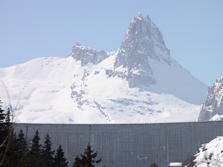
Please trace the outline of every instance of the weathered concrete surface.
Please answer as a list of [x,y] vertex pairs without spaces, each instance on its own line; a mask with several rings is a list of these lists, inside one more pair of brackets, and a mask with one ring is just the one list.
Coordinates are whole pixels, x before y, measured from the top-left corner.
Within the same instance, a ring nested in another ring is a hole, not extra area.
[[186,159],[188,155],[193,155],[203,143],[207,143],[208,142],[217,136],[223,135],[223,122],[189,122],[185,123],[170,123],[148,124],[15,124],[15,129],[17,132],[22,128],[28,139],[32,139],[35,133],[36,129],[38,129],[40,134],[42,144],[47,133],[49,133],[53,145],[53,149],[56,149],[60,143],[61,144],[69,163],[69,167],[73,165],[74,157],[78,154],[83,153],[84,149],[89,141],[90,141],[93,147],[98,153],[98,157],[102,157],[102,163],[96,166],[101,167],[105,165],[108,167],[146,167],[155,162],[160,167],[167,167],[170,162],[181,162]]

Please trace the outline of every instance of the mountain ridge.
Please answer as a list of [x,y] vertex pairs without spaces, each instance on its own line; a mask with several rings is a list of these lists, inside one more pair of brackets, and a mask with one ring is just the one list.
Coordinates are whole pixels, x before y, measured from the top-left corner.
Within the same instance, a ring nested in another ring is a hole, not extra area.
[[[141,14],[137,14],[133,19],[127,31],[124,39],[119,49],[113,52],[107,52],[93,49],[81,45],[77,43],[73,46],[72,53],[66,58],[57,58],[53,57],[36,59],[29,62],[4,69],[0,69],[0,79],[4,81],[14,105],[19,96],[14,92],[22,91],[16,114],[19,122],[27,122],[44,123],[48,122],[55,123],[134,123],[157,122],[195,121],[197,117],[200,105],[205,97],[206,85],[194,77],[178,63],[170,57],[170,51],[166,47],[161,33],[148,16],[144,18]],[[8,101],[7,95],[3,95],[3,101]],[[0,90],[4,92],[4,86],[0,85]],[[9,104],[5,102],[6,108]]]

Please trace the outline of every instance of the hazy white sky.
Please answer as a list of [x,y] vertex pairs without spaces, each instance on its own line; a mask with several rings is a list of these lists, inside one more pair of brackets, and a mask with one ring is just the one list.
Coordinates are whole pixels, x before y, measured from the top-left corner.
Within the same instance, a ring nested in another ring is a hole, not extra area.
[[209,86],[219,77],[223,74],[223,0],[181,0],[120,0],[62,0],[19,0],[0,0],[0,68],[6,67],[25,62],[38,57],[54,56],[61,57],[66,57],[71,53],[72,47],[76,42],[89,47],[100,50],[111,51],[118,49],[123,39],[130,22],[139,11],[144,15],[149,15],[152,20],[160,29],[167,47],[170,49],[171,56],[195,76]]

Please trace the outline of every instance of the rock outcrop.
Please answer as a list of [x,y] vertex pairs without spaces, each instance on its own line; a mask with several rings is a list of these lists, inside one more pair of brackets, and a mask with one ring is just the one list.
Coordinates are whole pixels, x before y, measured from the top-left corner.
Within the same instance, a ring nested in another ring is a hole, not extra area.
[[101,51],[95,50],[94,50],[90,48],[83,46],[82,46],[78,43],[76,43],[73,48],[72,51],[71,55],[69,56],[71,56],[75,59],[82,62],[81,63],[82,66],[86,66],[88,63],[97,64],[99,63],[108,57],[108,55],[105,51],[99,50]]
[[199,116],[198,121],[207,121],[212,119],[213,120],[222,120],[221,116],[223,116],[223,80],[223,76],[216,80],[216,81],[212,86],[208,88],[208,93],[205,101],[200,112]]

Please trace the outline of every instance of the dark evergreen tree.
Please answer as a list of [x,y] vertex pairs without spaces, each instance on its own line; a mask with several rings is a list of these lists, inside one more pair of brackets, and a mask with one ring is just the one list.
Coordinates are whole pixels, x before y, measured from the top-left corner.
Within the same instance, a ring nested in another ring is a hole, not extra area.
[[17,142],[18,148],[18,152],[20,152],[20,154],[24,154],[28,149],[28,144],[25,137],[22,129],[21,129],[18,136]]
[[64,157],[64,153],[61,147],[61,146],[60,144],[58,150],[57,148],[56,154],[54,158],[54,163],[53,167],[67,167],[68,165],[67,159]]
[[97,164],[101,162],[101,158],[97,160],[95,160],[97,156],[97,152],[93,152],[95,151],[93,150],[91,145],[90,144],[89,142],[87,146],[87,147],[84,152],[84,154],[81,154],[81,158],[79,160],[76,156],[75,161],[75,163],[74,161],[73,167],[80,167],[78,166],[74,166],[76,162],[76,157],[78,162],[76,163],[81,165],[79,166],[81,167],[95,167],[94,164]]
[[2,105],[1,105],[2,103],[0,99],[0,166],[3,160],[6,148],[6,138],[8,133],[6,128],[5,125],[5,116],[3,108],[2,110]]
[[18,136],[14,133],[12,136],[11,134],[8,141],[9,143],[9,148],[6,154],[5,161],[4,163],[5,167],[25,167],[30,165],[31,158],[30,153],[28,149],[28,145],[26,140],[25,138],[22,130],[21,129]]
[[18,165],[20,160],[20,156],[18,152],[18,145],[17,141],[18,141],[16,134],[15,133],[13,134],[9,137],[8,143],[9,141],[9,148],[6,154],[4,162],[4,166],[11,167],[17,166]]
[[154,163],[149,166],[151,167],[157,167],[159,166],[155,163]]
[[42,147],[40,143],[39,142],[40,140],[39,133],[38,129],[37,129],[34,136],[32,140],[31,152],[39,153],[41,151],[41,147]]
[[52,144],[49,136],[47,133],[45,140],[42,153],[41,160],[41,162],[44,164],[41,166],[46,167],[51,167],[53,165],[54,161],[53,154],[54,156],[54,151],[51,150],[51,146]]
[[4,110],[2,108],[2,104],[1,106],[2,103],[0,99],[0,124],[4,123],[5,117]]
[[42,145],[40,144],[40,140],[39,133],[38,129],[37,129],[34,136],[32,140],[31,150],[29,151],[31,151],[32,161],[30,166],[33,167],[40,167],[42,166],[41,161],[42,149]]
[[[3,138],[3,134],[4,126],[3,127],[5,118],[4,110],[2,109],[1,100],[0,102],[0,142],[2,142]],[[0,143],[1,146],[2,143]]]
[[5,124],[5,118],[6,114],[5,116],[4,111],[2,108],[1,102],[2,103],[0,99],[0,145],[2,145],[3,141],[4,143],[6,133]]
[[18,163],[19,165],[17,166],[21,166],[21,167],[29,165],[31,161],[31,157],[29,149],[27,140],[26,139],[22,130],[23,129],[21,129],[18,136],[17,141],[17,149],[16,151],[18,155],[19,163]]
[[81,159],[80,159],[78,155],[75,157],[75,160],[73,164],[73,167],[82,167]]
[[5,121],[5,122],[10,125],[11,123],[10,113],[10,109],[8,107],[6,116]]

